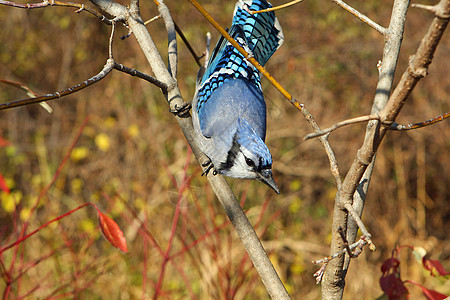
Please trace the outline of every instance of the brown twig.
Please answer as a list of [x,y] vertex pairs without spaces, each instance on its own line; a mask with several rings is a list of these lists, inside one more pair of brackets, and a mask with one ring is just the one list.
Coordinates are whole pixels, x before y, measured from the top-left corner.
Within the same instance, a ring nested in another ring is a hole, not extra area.
[[442,121],[450,116],[450,112],[447,112],[447,113],[440,115],[428,120],[416,123],[415,123],[404,125],[399,124],[395,122],[391,125],[389,129],[391,130],[398,131],[402,131],[416,129],[431,125],[439,122]]
[[447,19],[450,17],[449,13],[447,12],[445,12],[443,5],[430,5],[416,4],[412,4],[412,7],[423,9],[431,12],[435,14],[435,16],[440,18]]
[[0,5],[10,6],[12,7],[25,9],[29,9],[44,8],[50,6],[57,6],[68,7],[79,8],[74,12],[79,13],[85,11],[93,15],[103,22],[109,25],[112,25],[112,21],[96,11],[88,7],[84,4],[69,2],[64,2],[52,0],[52,1],[45,0],[39,3],[18,3],[10,1],[0,0]]
[[289,7],[296,4],[297,4],[301,2],[305,0],[295,0],[290,2],[274,7],[268,8],[263,10],[255,11],[248,11],[252,14],[263,13],[277,10]]
[[366,228],[364,224],[359,216],[355,211],[353,207],[350,203],[346,203],[348,204],[345,204],[345,208],[349,213],[353,219],[354,219],[362,233],[366,241],[369,245],[370,250],[372,251],[376,251],[376,248],[371,239],[371,235]]
[[0,104],[0,110],[8,109],[16,107],[38,103],[45,101],[55,100],[56,99],[60,99],[61,97],[69,95],[79,91],[103,79],[114,67],[115,62],[111,59],[108,59],[102,70],[96,75],[81,83],[74,86],[61,91],[56,92],[37,97],[20,100],[4,103]]
[[155,85],[165,92],[166,90],[167,92],[168,85],[163,82],[162,82],[155,78],[149,75],[139,71],[138,70],[127,67],[119,63],[115,62],[114,63],[114,69],[142,79],[147,81]]
[[338,231],[343,241],[344,246],[343,249],[329,256],[325,257],[321,259],[312,261],[312,263],[317,264],[322,264],[321,268],[313,275],[316,279],[316,284],[319,284],[322,280],[324,274],[329,262],[341,256],[345,253],[348,253],[350,257],[355,258],[359,256],[362,252],[363,248],[368,242],[365,236],[361,236],[359,240],[351,245],[349,245],[342,227],[338,227]]
[[[333,176],[335,180],[338,191],[342,185],[342,177],[341,177],[336,157],[329,143],[328,139],[328,135],[320,135],[319,139],[323,146],[328,157],[330,165],[330,169]],[[307,121],[316,132],[322,132],[319,126],[315,120],[312,114],[306,109],[305,105],[302,104],[300,112],[301,111]]]
[[176,31],[180,37],[183,41],[186,46],[196,62],[198,66],[200,66],[202,65],[200,61],[200,58],[201,60],[202,56],[197,55],[195,51],[187,39],[182,31],[179,27],[176,22],[174,22]]
[[[21,83],[13,81],[2,79],[0,79],[0,83],[1,82],[8,85],[24,90],[29,97],[34,97],[38,96],[38,94],[30,89],[29,87],[24,85]],[[53,113],[53,109],[45,102],[40,102],[42,103],[38,103],[49,113]]]
[[372,120],[379,120],[379,117],[376,115],[366,115],[368,116],[363,116],[350,119],[339,122],[330,127],[326,129],[315,132],[316,133],[311,133],[305,136],[303,139],[306,140],[320,136],[324,135],[333,131],[341,127],[352,124],[355,124]]
[[386,32],[386,28],[378,24],[365,15],[361,13],[349,5],[344,2],[340,0],[330,0],[332,1],[350,13],[358,18],[363,22],[371,27],[380,33],[384,35]]
[[99,73],[85,81],[72,87],[68,88],[64,90],[45,95],[0,104],[0,110],[6,109],[53,100],[72,94],[81,90],[98,82],[104,78],[114,69],[145,80],[161,88],[164,92],[167,91],[168,86],[164,83],[151,76],[131,68],[125,66],[114,61],[113,56],[113,43],[115,28],[115,24],[117,20],[121,20],[121,18],[115,18],[112,22],[112,28],[108,46],[109,57],[103,68]]
[[347,253],[350,257],[354,258],[357,256],[353,255],[352,251],[349,246],[348,240],[346,238],[345,233],[342,227],[339,227],[338,229],[338,233],[339,233],[344,244],[344,248],[345,248]]

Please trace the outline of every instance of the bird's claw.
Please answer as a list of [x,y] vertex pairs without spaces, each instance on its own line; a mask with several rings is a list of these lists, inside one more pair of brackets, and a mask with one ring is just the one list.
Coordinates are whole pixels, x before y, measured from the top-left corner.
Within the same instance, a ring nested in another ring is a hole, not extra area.
[[215,176],[219,173],[214,169],[214,165],[213,165],[211,160],[209,159],[207,159],[209,160],[202,164],[203,167],[207,167],[203,172],[201,175],[202,176],[207,176],[211,170],[212,168],[213,170],[212,174]]
[[187,114],[192,107],[192,106],[191,102],[184,102],[181,106],[175,105],[175,106],[172,110],[172,107],[169,111],[175,115],[179,117],[181,117]]

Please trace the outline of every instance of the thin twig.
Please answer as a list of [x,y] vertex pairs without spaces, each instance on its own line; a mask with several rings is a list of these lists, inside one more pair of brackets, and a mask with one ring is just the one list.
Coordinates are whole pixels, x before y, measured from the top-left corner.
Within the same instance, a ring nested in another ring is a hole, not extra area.
[[[323,135],[319,137],[319,139],[323,146],[328,157],[330,165],[330,169],[333,176],[335,180],[338,191],[342,185],[342,177],[341,177],[336,157],[329,143],[328,139],[328,135]],[[301,111],[308,122],[315,131],[320,132],[321,130],[319,126],[312,115],[302,103]]]
[[178,55],[177,48],[176,31],[174,23],[167,7],[162,0],[159,1],[158,9],[164,21],[166,28],[168,36],[168,65],[171,76],[175,79],[177,78],[177,63]]
[[205,70],[208,66],[208,64],[210,56],[210,51],[211,37],[211,33],[209,32],[207,32],[206,37],[206,47],[204,57],[205,55],[205,65],[204,63]]
[[[2,79],[0,79],[0,82],[4,83],[23,90],[25,91],[28,97],[36,97],[39,95],[33,91],[27,86],[26,86],[21,83],[13,81]],[[40,103],[39,103],[48,113],[52,113],[54,111],[53,110],[46,102],[42,102]]]
[[333,131],[341,127],[348,125],[353,124],[370,121],[371,120],[379,120],[379,117],[375,115],[365,115],[367,116],[363,116],[350,119],[339,122],[328,128],[323,130],[318,131],[314,133],[311,133],[305,136],[303,139],[306,140],[320,136],[324,135]]
[[255,11],[250,11],[251,14],[263,13],[277,10],[289,7],[296,4],[301,2],[305,0],[295,0],[275,7],[271,7],[263,10]]
[[386,32],[386,28],[378,24],[365,15],[361,13],[341,0],[330,0],[332,1],[350,13],[358,18],[363,22],[371,27],[380,33],[384,35]]
[[369,247],[371,251],[375,251],[377,249],[376,248],[371,239],[371,234],[369,233],[361,219],[355,211],[353,207],[350,203],[346,203],[348,204],[345,204],[345,208],[349,213],[353,219],[354,219],[366,240],[369,245]]
[[176,22],[174,22],[176,31],[182,40],[195,60],[198,66],[202,66],[201,65],[200,59],[203,57],[198,55],[197,55],[195,51],[187,39],[182,31],[179,27]]
[[[185,44],[191,54],[199,67],[201,64],[200,60],[201,56],[198,56],[193,48],[190,44],[189,42],[182,31],[174,20],[172,19],[176,31]],[[162,16],[160,15],[156,17],[155,17],[144,23],[146,25],[155,19],[156,19]],[[159,6],[160,4],[161,3],[155,0],[155,4]]]
[[149,75],[139,71],[138,70],[127,67],[119,63],[115,62],[114,63],[114,69],[115,69],[133,76],[140,78],[149,82],[155,85],[160,88],[165,92],[167,91],[168,85],[163,82],[162,82],[155,78]]
[[48,101],[56,99],[60,99],[62,97],[79,91],[103,79],[114,67],[115,63],[113,59],[108,59],[102,70],[96,75],[81,83],[74,86],[61,91],[52,93],[37,97],[20,100],[4,103],[0,104],[0,110],[2,110],[21,106]]
[[316,279],[316,284],[319,284],[322,280],[324,274],[325,268],[326,270],[327,263],[323,263],[320,269],[313,274],[315,275],[313,275]]
[[434,5],[432,6],[428,5],[416,4],[412,4],[412,7],[423,9],[434,13],[436,17],[438,17],[444,19],[448,19],[450,16],[447,10],[447,13],[443,4],[442,6],[440,2],[439,5]]
[[148,25],[148,24],[161,18],[161,15],[158,15],[144,22],[144,25]]
[[368,244],[367,239],[364,235],[356,242],[351,245],[348,245],[348,242],[345,236],[344,231],[341,226],[340,228],[339,226],[338,231],[344,243],[344,246],[342,250],[337,252],[330,256],[322,258],[323,259],[311,261],[316,264],[322,264],[321,268],[313,275],[316,279],[316,284],[319,284],[321,282],[326,270],[328,263],[333,260],[347,252],[350,257],[355,258],[359,256],[362,252],[364,245]]
[[354,258],[357,256],[353,255],[352,251],[349,246],[348,240],[346,238],[344,231],[342,227],[339,227],[338,229],[338,233],[339,233],[344,244],[344,249],[345,247],[346,251],[350,257]]
[[108,49],[109,55],[109,59],[113,59],[113,44],[115,29],[115,21],[113,21],[112,25],[110,38],[109,41]]
[[398,131],[402,131],[416,129],[431,125],[439,122],[442,121],[450,116],[450,112],[447,112],[446,114],[440,115],[428,120],[421,122],[404,125],[399,124],[395,122],[391,125],[389,129],[391,130]]
[[[328,263],[338,257],[347,252],[347,248],[343,248],[343,249],[331,255],[318,260],[313,260],[312,263],[317,264],[324,263]],[[360,236],[362,237],[356,242],[351,245],[348,246],[349,249],[353,251],[353,249],[355,249],[363,245],[367,244],[367,242],[364,236]]]
[[9,1],[0,0],[0,5],[13,6],[11,7],[26,9],[44,8],[50,6],[55,6],[70,7],[79,8],[74,12],[79,13],[83,11],[86,11],[96,17],[101,21],[108,25],[112,25],[112,21],[96,11],[88,7],[84,4],[70,2],[52,1],[45,0],[39,3],[17,3]]

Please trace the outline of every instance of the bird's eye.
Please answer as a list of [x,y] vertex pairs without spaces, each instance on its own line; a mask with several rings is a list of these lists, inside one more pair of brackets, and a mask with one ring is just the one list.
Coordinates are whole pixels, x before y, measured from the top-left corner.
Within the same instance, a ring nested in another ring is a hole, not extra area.
[[254,161],[249,158],[246,158],[246,162],[248,166],[252,167],[256,166],[255,165]]

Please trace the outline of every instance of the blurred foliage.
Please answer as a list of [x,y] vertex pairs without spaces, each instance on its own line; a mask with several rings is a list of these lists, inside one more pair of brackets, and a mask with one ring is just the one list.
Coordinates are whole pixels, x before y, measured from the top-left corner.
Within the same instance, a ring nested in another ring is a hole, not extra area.
[[[28,220],[31,230],[87,201],[96,203],[112,216],[126,233],[130,253],[124,256],[101,238],[92,210],[83,210],[41,231],[23,244],[23,267],[32,265],[22,277],[20,296],[42,283],[32,295],[38,297],[75,294],[82,298],[101,298],[126,299],[152,296],[161,271],[162,257],[135,224],[137,216],[164,250],[168,242],[178,193],[174,181],[181,185],[188,151],[186,143],[160,91],[146,82],[118,72],[113,73],[97,84],[78,93],[49,103],[55,112],[48,114],[39,104],[0,112],[0,136],[11,144],[0,148],[0,172],[6,179],[11,195],[1,191],[0,235],[2,246],[16,240],[23,221]],[[304,142],[301,138],[312,130],[303,118],[267,81],[262,80],[268,106],[268,143],[274,159],[274,174],[282,193],[279,197],[259,182],[228,179],[235,193],[246,200],[245,208],[253,224],[260,222],[258,232],[294,299],[319,299],[320,286],[316,286],[312,275],[320,267],[310,262],[328,254],[335,187],[324,151],[317,140]],[[344,298],[372,299],[382,294],[378,284],[380,266],[397,244],[422,246],[449,269],[450,246],[449,165],[450,132],[447,120],[438,124],[411,132],[391,132],[385,139],[379,151],[363,218],[378,249],[375,253],[365,253],[351,264]],[[305,103],[323,128],[341,120],[370,113],[378,73],[376,66],[382,54],[383,37],[331,2],[306,1],[277,13],[285,33],[285,43],[266,66],[269,72],[291,93]],[[20,82],[40,94],[61,90],[79,83],[96,74],[106,62],[110,28],[86,13],[74,14],[74,9],[55,7],[43,9],[23,10],[0,6],[0,18],[4,20],[0,36],[0,78]],[[165,272],[162,299],[190,297],[224,299],[227,283],[237,291],[236,298],[268,297],[248,259],[243,264],[244,250],[228,224],[169,264]],[[192,176],[189,189],[182,194],[184,203],[172,254],[182,250],[184,238],[191,243],[227,220],[193,157],[189,159],[188,176]],[[398,123],[418,122],[449,111],[450,75],[448,31],[438,48],[428,76],[418,84],[399,117]],[[219,36],[188,2],[166,0],[175,20],[199,55],[204,50],[205,33],[212,30],[213,44]],[[432,18],[429,12],[411,8],[408,15],[397,75],[404,70]],[[355,125],[335,131],[330,138],[344,176],[363,140],[365,125]],[[151,70],[133,36],[123,40],[115,38],[114,53],[117,62],[151,74]],[[197,66],[180,39],[178,84],[186,101],[190,100],[194,92]],[[347,1],[385,27],[388,23],[393,1]],[[427,275],[408,257],[408,263],[401,263],[405,276],[443,293],[450,293],[450,285]],[[56,182],[42,198],[34,215],[29,212],[44,187],[49,184],[81,125],[87,117],[88,123]],[[202,1],[205,8],[223,26],[229,26],[234,2]],[[167,40],[163,23],[159,20],[148,24],[148,30],[165,58]],[[2,84],[0,91],[1,102],[24,98],[24,92]],[[152,2],[141,2],[142,17],[147,20],[159,13]],[[5,265],[11,263],[12,250],[2,256]],[[116,37],[127,34],[127,29],[120,25]],[[411,291],[417,298],[421,291]],[[269,198],[267,210],[262,207]],[[20,221],[13,213],[20,212]]]

